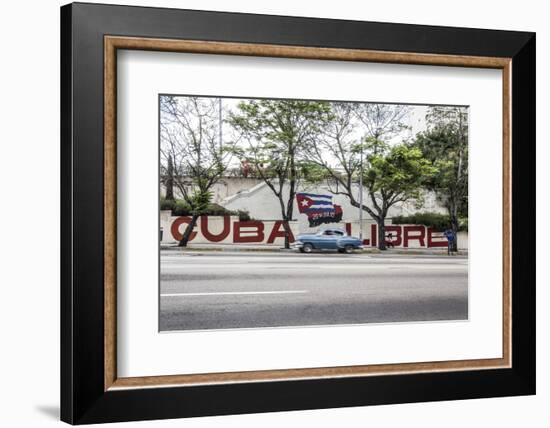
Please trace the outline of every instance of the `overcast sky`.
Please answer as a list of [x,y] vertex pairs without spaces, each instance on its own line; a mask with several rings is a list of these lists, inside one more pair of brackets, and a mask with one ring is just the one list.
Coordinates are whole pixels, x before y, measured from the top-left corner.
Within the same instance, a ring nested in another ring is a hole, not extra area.
[[[404,118],[404,122],[410,129],[405,130],[387,143],[392,144],[397,144],[402,142],[411,140],[418,133],[426,130],[426,116],[429,105],[409,105],[410,111]],[[222,98],[222,120],[227,118],[230,113],[238,111],[238,104],[243,101],[253,100],[250,98]],[[228,123],[222,122],[222,135],[223,133],[222,141],[234,141],[239,138],[234,129]],[[357,128],[357,141],[363,137],[361,128]],[[231,167],[237,166],[240,162],[236,159],[231,160]],[[247,144],[244,140],[240,144],[245,145]],[[185,99],[185,96],[180,97]]]
[[[390,143],[396,143],[412,137],[418,133],[424,131],[426,127],[426,123],[425,118],[428,106],[424,105],[412,105],[410,114],[407,117],[407,124],[411,129],[411,131],[405,132],[402,136],[395,139]],[[242,101],[252,100],[249,98],[222,98],[222,102],[224,114],[225,115],[232,111],[236,111],[239,103]],[[223,128],[224,134],[229,135],[230,129],[230,125],[224,123]]]

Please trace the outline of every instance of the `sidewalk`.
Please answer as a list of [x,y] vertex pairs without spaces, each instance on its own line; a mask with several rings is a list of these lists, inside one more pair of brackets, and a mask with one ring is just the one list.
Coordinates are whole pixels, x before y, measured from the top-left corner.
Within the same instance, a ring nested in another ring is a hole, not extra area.
[[[247,244],[239,244],[201,243],[189,243],[187,247],[179,247],[175,244],[160,244],[161,251],[198,252],[207,252],[211,251],[216,252],[258,252],[281,253],[291,253],[298,251],[294,249],[285,249],[278,246],[274,246]],[[434,255],[447,256],[447,248],[442,248],[438,249],[434,248],[412,248],[408,249],[400,248],[381,251],[376,248],[367,247],[362,250],[358,250],[353,254],[369,254],[392,255]],[[468,250],[459,250],[455,255],[464,256],[468,256]]]
[[237,244],[239,245],[232,244],[210,243],[203,243],[197,244],[193,243],[189,243],[187,247],[178,247],[176,242],[173,244],[161,244],[161,251],[224,251],[235,252],[250,251],[273,252],[293,252],[293,249],[287,249],[277,246],[258,245],[248,244]]

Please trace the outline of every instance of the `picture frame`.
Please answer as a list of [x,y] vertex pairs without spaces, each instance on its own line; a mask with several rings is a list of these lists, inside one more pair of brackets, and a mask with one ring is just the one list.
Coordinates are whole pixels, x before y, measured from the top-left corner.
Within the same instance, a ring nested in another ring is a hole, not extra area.
[[[535,37],[533,33],[305,18],[74,3],[61,7],[61,420],[74,424],[232,414],[535,394],[535,239],[531,227],[535,219]],[[435,65],[501,69],[503,74],[503,255],[503,358],[344,367],[318,367],[248,372],[121,378],[117,376],[116,212],[117,50],[134,50],[421,65]]]

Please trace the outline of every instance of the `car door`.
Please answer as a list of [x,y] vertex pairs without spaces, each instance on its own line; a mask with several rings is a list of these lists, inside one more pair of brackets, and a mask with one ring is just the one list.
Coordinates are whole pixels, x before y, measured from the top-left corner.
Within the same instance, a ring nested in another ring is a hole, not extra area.
[[338,247],[339,242],[343,239],[345,239],[345,234],[339,231],[334,231],[334,237],[333,235],[334,241],[334,249],[338,249],[341,247]]
[[337,249],[337,242],[338,236],[335,235],[334,232],[329,230],[330,231],[325,231],[322,235],[322,241],[321,239],[323,249]]

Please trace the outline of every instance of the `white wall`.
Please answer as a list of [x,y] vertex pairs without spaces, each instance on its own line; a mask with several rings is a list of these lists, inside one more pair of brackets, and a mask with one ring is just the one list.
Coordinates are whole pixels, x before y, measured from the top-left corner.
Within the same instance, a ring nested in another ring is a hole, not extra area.
[[[261,182],[255,186],[232,195],[219,203],[229,210],[243,210],[248,211],[251,217],[257,219],[277,219],[281,217],[279,201],[272,191],[265,183]],[[433,192],[424,192],[422,206],[416,208],[416,202],[411,200],[404,203],[397,203],[389,209],[387,216],[388,220],[395,216],[405,216],[420,212],[433,212],[447,215],[447,210],[439,203]],[[307,184],[299,187],[297,193],[303,192],[331,196],[333,203],[341,206],[343,212],[342,221],[346,222],[357,221],[359,217],[359,209],[352,206],[348,197],[344,195],[333,195],[327,186],[323,184],[316,185]],[[297,202],[295,198],[293,212],[293,218],[299,221],[301,230],[307,230],[309,226],[306,214],[300,214]],[[373,208],[368,192],[363,189],[363,205]],[[289,186],[285,184],[283,188],[283,199],[287,201]],[[360,192],[359,186],[355,185],[352,189],[358,201]],[[368,213],[364,211],[363,218],[367,220],[372,220]]]
[[[2,425],[9,427],[60,427],[57,417],[59,398],[59,154],[59,5],[65,2],[57,0],[29,0],[3,3],[0,29],[3,41],[1,78],[0,177],[2,185],[2,207],[0,211],[1,253],[0,283],[3,287],[0,302],[0,324],[3,345],[0,357],[2,376]],[[539,0],[510,1],[506,0],[481,2],[476,0],[458,2],[394,0],[373,2],[313,0],[248,1],[244,0],[119,0],[119,3],[349,19],[537,31],[538,63],[538,124],[538,231],[544,230],[542,222],[550,208],[550,168],[544,167],[550,156],[550,133],[545,125],[549,116],[549,74],[550,30],[546,3]],[[550,311],[545,307],[550,299],[550,252],[542,234],[538,232],[538,380],[538,396],[323,410],[122,424],[120,427],[157,427],[200,428],[223,427],[248,428],[311,427],[350,427],[465,428],[481,426],[516,427],[520,426],[543,427],[548,425],[548,404],[550,400]],[[29,236],[20,234],[19,224],[28,225],[34,233]],[[24,159],[24,170],[18,161]],[[109,0],[102,3],[117,3]]]
[[[262,180],[257,178],[229,177],[224,177],[211,187],[212,197],[212,202],[219,204],[226,198],[244,189],[247,189],[256,185],[262,182]],[[176,198],[181,198],[179,190],[174,186],[174,193]],[[163,185],[161,185],[161,195],[165,196],[165,189]]]
[[[234,247],[245,245],[279,247],[284,244],[283,226],[281,221],[265,220],[255,220],[247,222],[240,222],[238,216],[200,216],[189,240],[191,247],[198,247],[202,244],[227,245]],[[443,234],[423,225],[393,225],[390,220],[386,220],[386,240],[392,242],[394,248],[409,249],[428,249],[446,251],[448,241]],[[362,235],[359,221],[355,221],[326,224],[311,228],[296,221],[288,222],[295,240],[300,234],[309,233],[314,233],[321,229],[332,227],[344,229],[354,237],[362,237],[365,248],[377,247],[378,232],[376,223],[371,220],[362,222]],[[173,245],[181,239],[192,217],[187,216],[172,216],[170,210],[162,210],[160,214],[161,245]],[[468,232],[459,232],[457,236],[458,250],[468,250]]]

